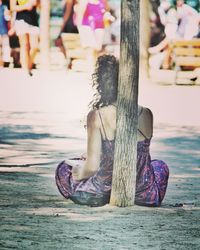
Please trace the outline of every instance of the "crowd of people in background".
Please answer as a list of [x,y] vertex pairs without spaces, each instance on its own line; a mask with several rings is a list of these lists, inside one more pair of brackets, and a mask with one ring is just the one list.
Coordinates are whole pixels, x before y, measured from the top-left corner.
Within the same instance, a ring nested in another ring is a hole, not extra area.
[[157,22],[159,22],[158,26],[163,27],[164,32],[164,36],[160,40],[156,40],[156,43],[154,43],[154,36],[152,36],[152,44],[153,46],[149,48],[149,53],[153,55],[149,57],[150,67],[158,69],[159,68],[166,69],[170,69],[172,65],[171,64],[171,48],[170,46],[172,41],[176,39],[191,40],[191,39],[200,37],[200,15],[198,7],[200,6],[196,5],[190,6],[187,1],[181,0],[161,0],[158,9]]
[[[113,42],[119,41],[119,31],[116,33],[116,25],[118,24],[118,31],[119,29],[119,22],[115,21],[119,20],[118,11],[116,7],[111,1],[103,0],[64,0],[59,3],[63,5],[63,11],[62,22],[59,33],[54,44],[59,47],[67,61],[67,52],[61,37],[62,33],[79,33],[82,48],[86,51],[86,56],[87,62],[93,65],[98,57],[102,52],[104,45]],[[0,47],[2,52],[0,54],[0,65],[5,67],[10,65],[11,57],[13,57],[13,65],[21,68],[31,76],[32,76],[32,70],[35,66],[34,63],[34,59],[39,47],[39,16],[40,0],[0,0]],[[18,54],[13,48],[18,48],[19,52]],[[110,26],[115,23],[115,29]],[[115,10],[117,10],[115,15]]]
[[119,40],[119,35],[114,34],[111,29],[113,24],[116,23],[117,15],[116,11],[114,11],[118,9],[112,8],[108,0],[84,0],[80,1],[74,0],[64,0],[63,9],[63,22],[61,27],[60,32],[56,40],[55,39],[55,44],[59,47],[63,53],[66,58],[67,56],[66,51],[63,44],[61,35],[64,33],[79,33],[81,45],[86,52],[86,57],[88,66],[94,65],[97,58],[102,52],[104,44],[108,44],[115,41]]
[[[75,33],[79,34],[82,48],[85,50],[88,64],[94,65],[97,57],[105,52],[105,45],[112,44],[119,44],[120,38],[120,1],[104,0],[63,0],[59,2],[63,7],[63,13],[61,26],[57,37],[54,43],[61,50],[67,62],[67,52],[62,40],[62,33]],[[20,67],[30,75],[32,75],[32,70],[35,66],[34,59],[39,47],[39,14],[40,0],[0,0],[0,67],[8,67],[12,58],[14,67]],[[173,39],[191,39],[195,37],[200,37],[200,5],[199,1],[193,0],[160,0],[158,5],[153,11],[151,17],[151,44],[149,49],[150,59],[150,67],[157,68],[170,69],[171,65],[170,50],[169,51],[170,44]],[[17,47],[20,48],[20,53],[16,53],[16,50],[12,49]]]

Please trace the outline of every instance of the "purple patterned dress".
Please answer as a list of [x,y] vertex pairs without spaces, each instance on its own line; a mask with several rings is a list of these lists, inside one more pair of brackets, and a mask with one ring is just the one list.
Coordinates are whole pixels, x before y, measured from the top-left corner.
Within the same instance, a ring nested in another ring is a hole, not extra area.
[[[73,168],[64,162],[64,161],[59,164],[56,171],[56,183],[60,192],[65,198],[69,199],[78,204],[93,206],[101,206],[109,203],[111,188],[113,164],[114,150],[114,140],[102,139],[102,151],[100,163],[100,166],[96,174],[88,179],[80,181],[74,181],[71,170]],[[143,141],[138,142],[137,149],[137,174],[136,185],[135,204],[146,206],[160,206],[165,194],[168,182],[169,170],[167,165],[162,160],[153,160],[152,162],[149,152],[149,148],[151,139],[146,139]]]

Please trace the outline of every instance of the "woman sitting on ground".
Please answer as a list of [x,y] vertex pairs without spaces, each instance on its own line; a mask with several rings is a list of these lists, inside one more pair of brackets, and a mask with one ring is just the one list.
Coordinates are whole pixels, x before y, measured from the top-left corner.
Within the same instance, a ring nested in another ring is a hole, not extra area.
[[[109,203],[111,189],[114,154],[114,147],[116,127],[116,106],[119,64],[114,56],[105,55],[98,58],[95,72],[93,75],[93,84],[97,92],[94,96],[94,100],[91,105],[93,109],[89,113],[87,117],[87,131],[88,135],[87,152],[86,160],[81,159],[84,163],[82,167],[77,167],[72,160],[67,160],[60,163],[57,168],[56,173],[56,183],[60,192],[65,198],[69,199],[78,204],[93,206],[101,206]],[[153,117],[152,113],[149,109],[139,106],[138,113],[138,139],[136,193],[135,194],[135,204],[147,206],[160,206],[165,194],[167,186],[169,173],[168,167],[163,161],[157,160],[152,161],[149,152],[149,147],[153,132]]]

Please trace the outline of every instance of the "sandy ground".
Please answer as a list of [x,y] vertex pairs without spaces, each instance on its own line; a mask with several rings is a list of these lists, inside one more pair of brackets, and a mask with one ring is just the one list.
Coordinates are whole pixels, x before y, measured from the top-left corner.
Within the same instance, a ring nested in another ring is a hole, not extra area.
[[62,71],[43,72],[36,71],[32,79],[18,70],[5,69],[0,71],[0,193],[0,249],[86,249],[103,249],[107,250],[116,249],[150,249],[154,250],[181,249],[195,250],[200,248],[200,152],[200,120],[198,112],[200,91],[200,86],[163,86],[153,84],[142,78],[140,85],[140,103],[151,108],[155,117],[155,129],[151,150],[152,158],[158,158],[167,162],[170,167],[170,174],[169,185],[164,203],[161,208],[149,208],[136,206],[128,208],[119,208],[108,206],[93,208],[75,205],[71,202],[63,199],[59,194],[55,186],[54,173],[57,164],[66,157],[84,152],[86,144],[86,136],[83,128],[84,117],[87,112],[87,105],[92,95],[88,74]]

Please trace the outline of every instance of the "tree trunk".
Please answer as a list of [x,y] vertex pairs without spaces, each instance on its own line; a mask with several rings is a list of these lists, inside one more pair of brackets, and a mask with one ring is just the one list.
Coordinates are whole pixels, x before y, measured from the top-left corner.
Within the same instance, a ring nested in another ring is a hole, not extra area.
[[115,146],[114,164],[113,173],[112,188],[110,204],[120,206],[122,207],[134,205],[135,192],[136,174],[137,152],[137,136],[138,114],[138,85],[139,63],[139,0],[123,0],[121,3],[121,38],[119,82],[117,105],[117,124]]
[[41,0],[41,5],[40,24],[40,58],[41,68],[44,69],[49,69],[50,65],[50,24],[50,0]]

